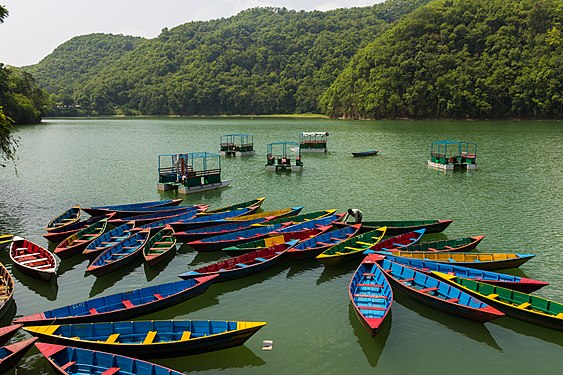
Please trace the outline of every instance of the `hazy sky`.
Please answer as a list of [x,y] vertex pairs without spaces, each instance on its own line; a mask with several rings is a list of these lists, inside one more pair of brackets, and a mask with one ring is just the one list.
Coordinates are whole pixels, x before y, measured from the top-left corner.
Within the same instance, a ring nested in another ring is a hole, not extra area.
[[284,7],[297,10],[327,10],[346,7],[369,6],[384,0],[162,0],[158,1],[136,0],[53,0],[0,0],[0,3],[8,9],[9,15],[0,26],[0,62],[11,65],[20,66],[35,64],[49,54],[59,45],[75,36],[99,32],[140,36],[151,38],[156,37],[165,26],[169,28],[191,21],[207,20],[233,16],[242,10],[259,6]]

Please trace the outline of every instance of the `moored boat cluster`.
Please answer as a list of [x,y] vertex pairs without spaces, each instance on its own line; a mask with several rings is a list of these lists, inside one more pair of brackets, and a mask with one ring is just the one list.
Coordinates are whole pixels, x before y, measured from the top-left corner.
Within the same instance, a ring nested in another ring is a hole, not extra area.
[[[50,221],[44,238],[58,243],[53,253],[34,243],[18,236],[2,235],[0,246],[9,246],[9,256],[15,268],[46,283],[57,277],[59,263],[70,257],[83,256],[91,261],[85,271],[99,278],[108,274],[141,257],[151,266],[173,257],[179,244],[186,244],[197,252],[222,251],[229,257],[205,266],[189,270],[179,275],[182,280],[112,294],[14,319],[13,325],[0,330],[3,345],[21,327],[36,337],[3,347],[10,356],[0,359],[0,365],[14,364],[37,339],[36,346],[58,371],[71,374],[78,368],[101,367],[101,373],[116,373],[121,367],[155,369],[160,366],[139,359],[163,358],[201,353],[241,345],[267,323],[263,322],[216,320],[124,321],[166,308],[204,293],[211,284],[255,274],[290,258],[295,260],[315,258],[327,268],[345,262],[357,262],[359,266],[350,278],[349,297],[359,319],[372,336],[380,331],[393,306],[393,293],[398,292],[440,310],[481,323],[506,315],[558,330],[563,330],[563,304],[530,294],[549,283],[495,272],[499,270],[518,267],[532,258],[533,254],[486,253],[473,252],[484,236],[475,236],[450,240],[422,241],[424,234],[442,232],[451,224],[451,220],[343,222],[344,216],[333,209],[304,213],[301,206],[268,211],[259,209],[265,198],[259,198],[226,207],[211,209],[206,205],[179,206],[181,199],[84,208],[75,206]],[[13,296],[14,282],[8,270],[0,263],[0,314],[4,313]],[[90,214],[91,218],[81,219],[81,211]]]

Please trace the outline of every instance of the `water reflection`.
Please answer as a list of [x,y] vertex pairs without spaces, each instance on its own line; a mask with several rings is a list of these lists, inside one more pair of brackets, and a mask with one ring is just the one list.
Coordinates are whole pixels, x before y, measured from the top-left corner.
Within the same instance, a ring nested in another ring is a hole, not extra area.
[[173,254],[169,254],[163,259],[156,264],[152,266],[147,263],[149,262],[144,262],[143,266],[145,275],[148,282],[152,281],[155,277],[159,275],[170,263],[174,257],[176,251],[174,249]]
[[213,263],[219,260],[228,258],[229,257],[225,252],[219,251],[212,251],[208,252],[195,252],[195,256],[192,259],[190,263],[188,263],[189,268],[195,268],[191,266],[205,265]]
[[531,337],[533,337],[555,344],[559,346],[563,346],[563,332],[530,323],[509,317],[502,317],[504,318],[497,319],[492,322],[494,324],[513,331],[517,333]]
[[58,292],[58,282],[56,277],[49,281],[45,281],[36,279],[25,274],[18,270],[17,268],[13,267],[11,270],[12,276],[16,279],[23,285],[33,292],[52,301],[56,300]]
[[339,277],[347,276],[351,277],[358,266],[359,262],[347,262],[341,264],[325,267],[319,277],[316,282],[317,285],[321,285],[323,283]]
[[502,349],[490,333],[485,324],[475,322],[452,315],[430,307],[416,301],[411,298],[407,297],[400,293],[394,293],[394,298],[396,302],[409,309],[413,312],[427,319],[435,321],[439,323],[443,326],[454,332],[460,333],[465,336],[471,339],[486,344],[502,353]]
[[375,368],[377,365],[382,353],[391,328],[392,314],[392,310],[388,315],[376,336],[372,337],[359,320],[359,317],[355,314],[353,305],[350,301],[349,308],[349,320],[352,327],[358,343],[359,344],[371,367]]
[[[100,277],[96,277],[96,280],[94,282],[89,294],[89,299],[105,291],[107,288],[116,284],[127,276],[141,265],[143,261],[142,257],[136,259],[131,263],[123,266],[111,272]],[[84,276],[86,277],[90,276],[95,277],[85,272]]]
[[290,279],[298,276],[311,270],[320,268],[319,262],[315,259],[306,259],[297,261],[293,261],[289,259],[285,261],[290,264],[290,268],[286,277],[286,278]]
[[11,325],[11,323],[15,316],[17,312],[17,307],[15,302],[13,298],[8,302],[8,306],[5,306],[4,309],[5,309],[3,315],[0,319],[0,327]]
[[80,268],[85,269],[87,268],[89,261],[81,254],[77,254],[77,255],[70,257],[60,261],[58,271],[57,269],[57,274],[60,276],[64,274],[77,268],[76,266],[80,265]]

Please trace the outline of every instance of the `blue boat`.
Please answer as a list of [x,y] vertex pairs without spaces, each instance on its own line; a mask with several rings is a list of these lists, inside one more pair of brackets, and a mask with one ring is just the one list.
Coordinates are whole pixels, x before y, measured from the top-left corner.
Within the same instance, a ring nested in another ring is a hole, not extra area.
[[393,294],[392,289],[381,269],[367,256],[357,269],[351,279],[349,287],[349,296],[354,308],[356,314],[369,333],[374,336],[379,332],[384,321],[388,317],[393,301]]
[[46,229],[47,232],[50,232],[54,230],[61,230],[61,229],[79,221],[81,215],[80,206],[77,205],[65,211],[54,218],[47,224]]
[[526,293],[530,293],[550,284],[547,282],[506,274],[460,266],[452,265],[445,263],[402,257],[391,255],[386,255],[387,259],[394,262],[410,267],[430,275],[432,271],[436,271],[455,276],[465,278],[519,291]]
[[96,206],[90,207],[86,207],[80,208],[92,216],[97,216],[106,214],[110,212],[119,212],[121,215],[118,216],[128,215],[130,213],[135,214],[133,213],[138,212],[147,211],[157,207],[165,207],[176,206],[181,203],[182,199],[166,199],[168,200],[151,201],[147,202],[133,203],[116,205]]
[[394,262],[389,261],[384,255],[376,254],[367,255],[371,261],[376,262],[378,267],[384,272],[391,286],[397,291],[422,303],[443,311],[471,320],[482,323],[495,319],[504,315],[503,313],[488,304],[484,303],[458,288],[452,286],[431,276]]
[[63,227],[54,229],[43,235],[43,237],[49,241],[54,243],[59,242],[67,238],[71,235],[97,222],[106,218],[111,218],[115,213],[109,213],[109,214],[93,217],[83,220],[77,222]]
[[255,224],[259,224],[265,222],[266,218],[261,218],[253,220],[216,225],[194,229],[180,232],[175,232],[174,236],[176,237],[179,242],[184,242],[184,243],[218,235],[247,229]]
[[358,234],[359,229],[361,228],[361,224],[356,224],[352,225],[348,225],[343,228],[331,231],[325,232],[300,242],[292,248],[288,250],[288,254],[294,259],[314,258],[327,249],[340,243],[341,242]]
[[44,357],[47,359],[59,374],[68,375],[176,375],[184,375],[183,373],[152,363],[119,355],[85,349],[45,343],[36,343],[36,346]]
[[118,226],[130,221],[135,222],[136,226],[140,226],[151,223],[157,221],[163,220],[171,217],[189,213],[197,213],[204,212],[208,207],[208,205],[190,205],[192,206],[187,206],[169,207],[169,209],[164,211],[155,212],[148,214],[138,214],[130,216],[119,218],[115,218],[108,221],[115,226]]
[[258,209],[257,205],[252,207],[244,208],[223,212],[211,214],[203,214],[196,217],[190,220],[180,221],[168,223],[173,227],[175,231],[179,232],[220,224],[225,224],[220,220],[237,217],[250,214],[256,211]]
[[83,251],[83,255],[90,259],[94,259],[100,254],[108,248],[113,246],[124,240],[132,235],[131,231],[134,227],[134,223],[127,223],[103,234],[99,237],[90,243],[88,245]]
[[28,350],[38,339],[34,337],[32,338],[9,345],[3,346],[0,347],[0,373],[3,374],[7,371],[16,366],[18,362],[25,354]]
[[146,243],[150,236],[150,230],[145,229],[130,236],[117,244],[106,249],[89,265],[86,271],[98,277],[103,275],[132,262],[142,254],[141,249]]
[[190,211],[190,212],[185,213],[149,223],[140,226],[135,228],[134,230],[150,229],[152,233],[157,230],[164,228],[164,227],[173,223],[181,223],[185,222],[190,221],[198,217],[199,212]]
[[138,358],[166,358],[190,355],[220,350],[241,345],[267,323],[263,322],[232,321],[218,320],[176,320],[152,321],[135,321],[68,324],[43,326],[27,326],[26,331],[46,342],[120,354]]
[[213,275],[193,279],[150,286],[88,300],[30,315],[14,319],[14,323],[21,323],[25,325],[45,325],[54,324],[109,321],[123,320],[161,310],[187,300],[204,292],[217,276]]
[[278,225],[266,226],[260,226],[249,229],[222,234],[217,236],[209,237],[199,240],[188,242],[187,244],[199,252],[220,250],[224,248],[237,245],[246,242],[254,241],[255,240],[266,237],[278,229],[282,228],[282,224],[276,224]]
[[277,230],[277,233],[288,233],[301,231],[307,229],[313,229],[317,228],[321,226],[326,226],[330,225],[339,220],[343,217],[343,214],[337,214],[335,215],[331,215],[321,218],[316,219],[294,224]]

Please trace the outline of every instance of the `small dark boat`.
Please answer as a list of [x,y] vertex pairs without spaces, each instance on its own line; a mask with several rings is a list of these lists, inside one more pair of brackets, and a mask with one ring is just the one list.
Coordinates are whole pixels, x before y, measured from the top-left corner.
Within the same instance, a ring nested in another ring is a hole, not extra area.
[[319,261],[325,265],[335,265],[344,262],[365,257],[363,253],[366,250],[379,243],[385,235],[386,227],[382,227],[366,233],[352,237],[338,244],[327,249],[316,257]]
[[36,337],[32,337],[32,338],[18,342],[13,344],[0,347],[0,373],[4,373],[10,369],[14,368],[17,364],[19,360],[23,357],[30,347],[38,340]]
[[79,221],[81,214],[80,206],[77,205],[65,211],[53,219],[48,223],[46,227],[46,231],[49,232],[56,229],[61,229],[67,226]]
[[440,278],[474,296],[485,301],[505,313],[506,315],[535,324],[563,331],[563,304],[537,296],[508,289],[480,282],[438,272],[433,272],[433,275]]
[[302,222],[293,224],[279,229],[276,233],[286,233],[297,232],[308,229],[312,229],[320,227],[329,226],[341,219],[345,214],[337,214],[335,215],[330,215],[325,217],[309,220]]
[[217,274],[218,276],[216,282],[229,280],[249,275],[266,269],[282,261],[286,254],[287,250],[296,244],[299,240],[292,240],[285,243],[247,253],[202,267],[196,269],[179,275],[180,278],[186,279]]
[[98,221],[102,220],[106,218],[111,218],[115,213],[109,213],[109,214],[93,217],[83,220],[77,222],[61,228],[54,229],[47,233],[43,235],[44,238],[53,243],[61,242],[63,240],[82,229],[83,229],[93,224]]
[[425,242],[419,242],[405,247],[401,247],[397,250],[406,251],[420,251],[443,252],[466,252],[475,249],[484,237],[485,236],[474,236],[455,239],[441,240]]
[[466,267],[452,265],[445,263],[428,261],[410,258],[400,257],[392,255],[386,255],[387,259],[392,261],[412,268],[424,273],[429,274],[433,271],[441,272],[451,275],[475,280],[493,285],[515,290],[526,293],[530,293],[550,284],[546,282],[517,276]]
[[369,151],[356,152],[352,152],[353,157],[364,157],[377,155],[378,151],[379,150],[367,150]]
[[375,336],[380,329],[385,319],[389,314],[393,301],[393,294],[392,289],[381,269],[367,256],[362,262],[355,272],[351,279],[349,287],[349,296],[354,308],[356,314],[364,326],[371,335]]
[[46,311],[14,319],[14,323],[21,323],[25,325],[42,325],[123,320],[161,310],[192,298],[204,292],[217,276],[210,276],[150,286],[91,299]]
[[138,257],[141,256],[142,251],[141,250],[148,240],[150,235],[150,230],[145,229],[130,236],[124,240],[104,250],[88,267],[86,271],[98,277],[113,271],[130,263]]
[[71,235],[65,239],[55,248],[54,252],[61,260],[76,255],[81,254],[88,245],[103,234],[107,228],[108,224],[108,217],[98,221],[97,221],[89,226]]
[[199,252],[216,251],[231,246],[235,246],[242,243],[252,241],[269,236],[278,229],[282,228],[280,224],[269,226],[261,226],[234,232],[223,234],[217,236],[209,237],[199,240],[188,242],[187,244]]
[[353,225],[348,225],[343,228],[326,232],[315,236],[300,242],[292,248],[288,250],[288,254],[294,259],[314,258],[315,257],[329,248],[338,244],[356,235],[361,227],[361,224],[355,224]]
[[154,222],[185,214],[190,212],[195,213],[202,213],[207,209],[208,205],[195,205],[191,206],[180,206],[172,207],[168,210],[147,214],[142,213],[136,215],[118,218],[114,218],[110,220],[110,223],[115,226],[119,226],[124,224],[127,222],[134,222],[137,227]]
[[176,237],[179,242],[185,243],[219,235],[249,229],[253,225],[265,222],[265,218],[260,218],[252,220],[236,222],[222,223],[224,224],[210,226],[179,232],[175,232],[174,236]]
[[0,262],[0,318],[5,314],[10,305],[13,300],[14,289],[15,287],[14,281],[11,275],[4,265]]
[[175,254],[177,242],[173,228],[170,226],[166,226],[151,237],[143,247],[143,255],[146,262],[152,267],[167,257]]
[[215,209],[205,211],[207,212],[205,213],[216,213],[230,211],[237,209],[243,208],[247,208],[253,206],[255,206],[259,208],[263,203],[265,199],[265,197],[260,197],[262,198],[259,198],[240,203]]
[[14,266],[22,272],[39,279],[49,281],[55,277],[57,272],[58,262],[52,253],[40,246],[32,242],[15,235],[11,244],[9,254]]
[[325,210],[317,211],[309,213],[286,217],[278,218],[274,219],[270,219],[262,225],[282,224],[290,222],[295,224],[307,221],[325,217],[327,216],[334,215],[336,211],[334,208],[329,210]]
[[36,346],[44,357],[48,360],[55,369],[57,373],[64,375],[184,375],[183,373],[149,362],[120,355],[86,349],[78,348],[46,343],[36,343]]
[[0,345],[3,345],[12,338],[15,333],[24,325],[21,324],[13,324],[8,326],[2,327],[0,329]]
[[443,231],[451,224],[453,220],[421,220],[417,221],[362,221],[362,232],[372,230],[386,225],[387,229],[386,235],[396,235],[408,232],[411,232],[418,229],[425,229],[427,234],[434,233],[438,233]]
[[367,255],[376,263],[386,275],[392,287],[398,291],[420,302],[440,310],[471,320],[482,323],[495,319],[504,315],[504,314],[493,307],[473,297],[469,294],[461,290],[435,278],[405,266],[387,260],[384,255],[376,254]]
[[129,212],[133,213],[150,210],[151,207],[166,207],[175,206],[179,205],[182,201],[182,199],[167,199],[169,200],[150,201],[148,202],[134,203],[115,205],[100,206],[90,207],[83,207],[82,210],[86,212],[92,216],[97,216],[104,215],[111,212],[118,212],[122,213]]
[[83,255],[92,260],[99,256],[100,254],[108,248],[113,246],[131,236],[132,235],[131,231],[134,227],[134,223],[127,223],[103,234],[87,245],[83,252]]
[[224,349],[241,345],[266,324],[265,322],[228,321],[222,320],[179,320],[153,321],[135,321],[88,323],[41,326],[27,326],[25,330],[43,341],[94,350],[109,352],[139,358],[166,358],[184,356],[209,352]]
[[0,237],[0,250],[5,248],[6,247],[11,243],[13,236],[12,234],[1,234]]
[[226,219],[234,217],[239,217],[251,214],[257,210],[258,206],[250,206],[252,207],[238,209],[224,212],[209,214],[205,214],[199,215],[189,220],[180,220],[169,222],[176,232],[180,232],[215,225],[224,224]]

